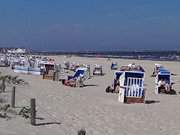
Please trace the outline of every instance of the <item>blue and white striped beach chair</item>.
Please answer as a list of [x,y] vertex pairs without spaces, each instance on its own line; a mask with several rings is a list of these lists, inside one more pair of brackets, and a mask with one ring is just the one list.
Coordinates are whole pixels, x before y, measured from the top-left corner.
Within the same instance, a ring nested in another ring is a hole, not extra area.
[[144,72],[138,71],[125,71],[120,77],[120,84],[119,97],[119,101],[125,103],[143,103],[144,101],[145,96],[144,83],[144,79],[145,75]]

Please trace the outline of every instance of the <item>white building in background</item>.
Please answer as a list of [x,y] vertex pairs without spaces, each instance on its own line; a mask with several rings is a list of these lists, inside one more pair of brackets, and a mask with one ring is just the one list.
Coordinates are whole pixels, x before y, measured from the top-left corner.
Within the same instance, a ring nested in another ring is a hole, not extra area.
[[11,49],[6,52],[10,53],[14,53],[21,54],[26,53],[26,49],[17,48],[15,49]]

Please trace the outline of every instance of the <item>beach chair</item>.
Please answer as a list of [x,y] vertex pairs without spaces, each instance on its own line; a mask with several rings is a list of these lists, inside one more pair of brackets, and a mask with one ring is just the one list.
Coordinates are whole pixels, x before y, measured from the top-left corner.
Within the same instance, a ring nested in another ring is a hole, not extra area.
[[74,71],[74,73],[79,66],[80,68],[80,64],[78,63],[72,62],[74,63],[70,63],[69,70]]
[[101,65],[95,65],[94,69],[93,70],[93,75],[101,75],[102,77],[103,73],[103,70]]
[[111,70],[117,70],[118,69],[118,65],[117,62],[112,62],[111,66]]
[[40,62],[40,59],[35,57],[36,56],[31,56],[29,59],[30,66],[29,67],[29,74],[36,75],[41,75],[42,73]]
[[68,80],[71,79],[77,78],[81,76],[79,75],[84,75],[86,68],[77,68],[76,71],[73,76],[68,76]]
[[161,68],[162,68],[164,67],[160,64],[155,64],[154,69],[152,75],[152,77],[156,77],[156,76]]
[[78,68],[77,68],[75,73],[74,76],[68,76],[68,80],[64,80],[61,82],[65,85],[75,87],[83,87],[84,85],[84,81],[90,78],[89,77],[88,69],[84,67],[80,67]]
[[115,93],[113,92],[118,93],[119,91],[118,87],[120,86],[120,84],[119,79],[123,72],[124,71],[115,71],[114,75],[114,79],[112,85],[107,87],[106,90],[107,94],[109,92]]
[[43,79],[53,80],[54,74],[54,72],[55,64],[47,63],[45,65],[44,63],[45,69],[45,70],[43,74]]
[[70,62],[68,62],[64,61],[63,65],[64,69],[69,70],[70,68]]
[[144,103],[145,99],[145,95],[144,82],[145,73],[140,71],[124,71],[122,75],[121,75],[119,79],[120,83],[119,92],[118,100],[123,103]]
[[8,67],[9,66],[7,56],[4,54],[0,54],[0,67]]
[[67,75],[65,73],[65,69],[63,65],[59,65],[59,79],[60,81],[65,80],[67,80]]
[[159,71],[156,76],[155,81],[155,92],[156,94],[163,93],[171,93],[172,89],[172,85],[173,83],[171,79],[171,72],[168,70],[164,68],[160,68]]

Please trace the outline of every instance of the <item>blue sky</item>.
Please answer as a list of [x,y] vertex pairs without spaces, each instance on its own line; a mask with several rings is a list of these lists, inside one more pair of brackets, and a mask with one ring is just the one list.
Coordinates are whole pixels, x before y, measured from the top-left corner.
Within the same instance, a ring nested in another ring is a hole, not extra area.
[[37,50],[52,50],[50,51],[59,50],[69,51],[88,50],[170,50],[180,49],[180,0],[0,0],[0,47],[3,46],[25,47]]

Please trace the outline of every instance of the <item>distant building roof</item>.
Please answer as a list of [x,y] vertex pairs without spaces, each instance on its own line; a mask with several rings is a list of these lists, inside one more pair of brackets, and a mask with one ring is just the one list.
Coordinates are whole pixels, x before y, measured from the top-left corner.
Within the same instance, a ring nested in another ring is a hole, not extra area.
[[15,49],[11,49],[6,52],[10,53],[26,53],[26,49],[17,48]]

